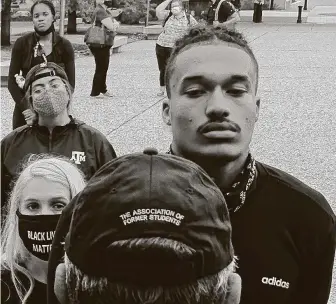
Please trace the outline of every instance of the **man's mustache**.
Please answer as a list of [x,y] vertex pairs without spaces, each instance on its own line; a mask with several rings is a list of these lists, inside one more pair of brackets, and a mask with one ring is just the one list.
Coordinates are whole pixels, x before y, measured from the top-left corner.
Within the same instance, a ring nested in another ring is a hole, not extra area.
[[239,133],[241,132],[241,129],[239,125],[229,120],[225,119],[220,121],[219,120],[213,121],[208,121],[203,124],[198,128],[198,132],[203,133],[205,133],[211,131],[217,130],[221,131],[226,130],[230,130]]

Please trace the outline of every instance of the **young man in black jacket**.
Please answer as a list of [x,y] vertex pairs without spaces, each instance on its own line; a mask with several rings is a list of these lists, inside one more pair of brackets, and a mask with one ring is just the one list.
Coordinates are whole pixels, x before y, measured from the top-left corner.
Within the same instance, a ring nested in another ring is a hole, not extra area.
[[197,163],[210,175],[222,191],[227,201],[233,228],[233,245],[238,258],[238,272],[242,279],[242,293],[241,304],[292,304],[296,303],[327,304],[331,285],[336,239],[335,215],[323,195],[283,171],[256,161],[250,151],[249,147],[255,124],[258,118],[260,99],[257,95],[258,79],[258,64],[252,51],[240,33],[219,28],[205,27],[200,29],[192,29],[189,34],[177,42],[169,61],[166,74],[166,84],[168,99],[163,105],[163,118],[167,125],[171,126],[173,137],[170,153],[184,157]]

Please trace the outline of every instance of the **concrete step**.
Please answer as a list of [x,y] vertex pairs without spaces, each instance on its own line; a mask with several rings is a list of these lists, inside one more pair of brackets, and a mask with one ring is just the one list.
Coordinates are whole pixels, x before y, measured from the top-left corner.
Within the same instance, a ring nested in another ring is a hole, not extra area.
[[[262,17],[262,21],[265,23],[296,23],[297,21],[298,15],[298,11],[281,11],[267,10],[263,10]],[[253,10],[242,10],[244,11],[240,11],[241,22],[251,22],[253,18]],[[306,22],[308,16],[308,12],[307,11],[303,11],[301,16],[302,18],[302,23]]]
[[323,24],[336,24],[336,6],[316,6],[309,12],[307,21],[308,23]]

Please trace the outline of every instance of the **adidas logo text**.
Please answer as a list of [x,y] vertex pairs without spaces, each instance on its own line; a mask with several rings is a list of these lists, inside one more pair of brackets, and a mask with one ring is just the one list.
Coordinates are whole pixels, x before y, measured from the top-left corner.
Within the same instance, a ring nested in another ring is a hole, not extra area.
[[288,289],[290,284],[289,282],[286,282],[281,279],[277,279],[276,277],[271,278],[263,277],[261,281],[262,281],[263,284],[270,285],[283,288]]

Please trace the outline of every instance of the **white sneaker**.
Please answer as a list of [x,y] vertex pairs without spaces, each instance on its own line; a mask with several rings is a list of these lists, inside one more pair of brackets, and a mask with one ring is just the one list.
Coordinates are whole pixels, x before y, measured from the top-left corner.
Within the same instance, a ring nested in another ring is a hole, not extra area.
[[97,99],[101,99],[105,96],[103,96],[100,94],[95,96],[90,95],[91,98]]
[[114,96],[111,92],[107,91],[105,93],[101,93],[106,97],[114,97]]

